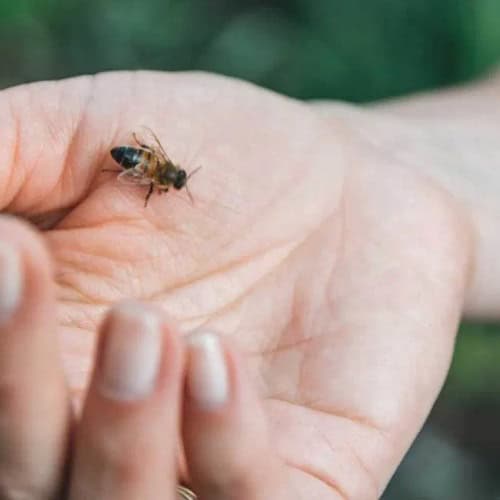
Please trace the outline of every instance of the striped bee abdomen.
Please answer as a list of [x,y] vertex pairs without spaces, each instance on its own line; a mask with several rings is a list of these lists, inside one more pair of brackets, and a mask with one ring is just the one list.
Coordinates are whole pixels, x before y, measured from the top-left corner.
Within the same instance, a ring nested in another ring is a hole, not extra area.
[[139,163],[143,160],[144,154],[148,153],[142,150],[128,146],[121,146],[113,148],[110,152],[112,157],[122,168],[127,169],[135,167]]

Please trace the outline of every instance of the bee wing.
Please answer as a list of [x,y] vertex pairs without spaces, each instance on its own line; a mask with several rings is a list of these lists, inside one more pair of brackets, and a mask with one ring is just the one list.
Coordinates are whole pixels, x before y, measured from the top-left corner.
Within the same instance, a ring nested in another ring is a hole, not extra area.
[[124,184],[143,185],[148,185],[152,183],[151,179],[147,178],[142,170],[134,168],[130,168],[121,172],[117,177],[120,182]]
[[159,140],[157,136],[152,129],[146,126],[141,126],[142,132],[140,136],[139,136],[141,144],[147,145],[148,147],[152,149],[167,162],[172,163],[172,162]]

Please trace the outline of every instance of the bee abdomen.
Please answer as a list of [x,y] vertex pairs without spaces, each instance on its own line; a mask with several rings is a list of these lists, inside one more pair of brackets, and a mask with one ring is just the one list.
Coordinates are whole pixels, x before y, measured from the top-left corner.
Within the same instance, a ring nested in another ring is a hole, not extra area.
[[121,146],[113,148],[110,152],[112,157],[122,168],[127,169],[135,167],[142,159],[142,151],[132,147],[128,146]]

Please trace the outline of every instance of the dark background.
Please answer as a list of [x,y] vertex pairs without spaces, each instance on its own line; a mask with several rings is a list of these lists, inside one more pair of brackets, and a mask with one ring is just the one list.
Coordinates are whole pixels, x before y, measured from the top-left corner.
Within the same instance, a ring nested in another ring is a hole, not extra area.
[[[325,98],[364,102],[443,86],[475,78],[494,66],[500,55],[500,0],[237,0],[153,0],[141,2],[122,0],[0,1],[0,87],[36,80],[57,78],[106,70],[143,68],[165,70],[202,69],[239,77],[298,98]],[[442,394],[427,424],[384,495],[384,500],[500,500],[500,336],[496,325],[464,325],[461,330],[452,369]]]

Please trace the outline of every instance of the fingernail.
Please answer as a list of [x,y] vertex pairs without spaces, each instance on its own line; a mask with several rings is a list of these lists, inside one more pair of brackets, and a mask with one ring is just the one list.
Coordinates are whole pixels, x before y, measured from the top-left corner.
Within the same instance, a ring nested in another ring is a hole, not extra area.
[[190,397],[199,408],[205,410],[213,410],[225,404],[228,398],[228,374],[225,357],[221,344],[216,335],[207,332],[193,333],[187,337],[189,349],[189,360],[187,377],[188,391]]
[[10,320],[21,300],[22,284],[22,280],[21,259],[18,252],[6,242],[2,241],[0,244],[0,324],[3,324]]
[[153,392],[156,381],[161,359],[162,341],[160,317],[137,304],[123,304],[114,310],[109,321],[103,344],[102,362],[99,387],[101,394],[112,399],[121,400],[135,400],[144,398]]

